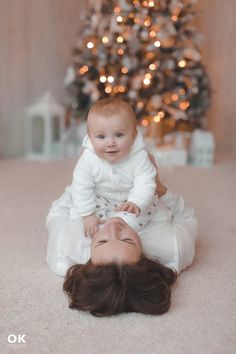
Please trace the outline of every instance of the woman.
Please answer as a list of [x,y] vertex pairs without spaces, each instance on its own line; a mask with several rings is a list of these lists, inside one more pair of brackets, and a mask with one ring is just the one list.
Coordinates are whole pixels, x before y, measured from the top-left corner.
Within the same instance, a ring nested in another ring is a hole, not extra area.
[[[66,188],[65,193],[53,203],[47,218],[47,225],[49,236],[47,252],[47,261],[50,267],[57,275],[66,276],[63,288],[70,298],[70,307],[89,312],[96,316],[107,316],[125,312],[139,312],[151,314],[158,314],[166,312],[170,305],[170,286],[176,279],[176,275],[192,263],[195,251],[195,242],[197,227],[197,221],[193,210],[185,206],[183,198],[179,195],[169,192],[166,187],[162,185],[157,174],[158,208],[151,220],[138,234],[120,218],[112,218],[106,221],[92,239],[84,237],[82,220],[71,214],[71,205],[70,186]],[[151,161],[156,165],[154,159],[150,156]]]

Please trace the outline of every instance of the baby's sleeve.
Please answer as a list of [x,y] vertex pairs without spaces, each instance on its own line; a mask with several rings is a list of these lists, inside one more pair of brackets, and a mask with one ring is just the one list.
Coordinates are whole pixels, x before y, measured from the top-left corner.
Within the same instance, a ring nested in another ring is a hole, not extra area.
[[72,203],[73,201],[74,206],[81,217],[85,216],[90,215],[94,212],[96,207],[95,202],[95,195],[94,191],[95,187],[94,170],[94,163],[92,160],[91,152],[88,150],[84,150],[83,154],[80,157],[74,170],[73,175],[73,179],[71,187]]
[[143,150],[138,153],[135,159],[133,166],[133,187],[130,191],[128,196],[128,200],[138,205],[143,212],[151,203],[156,190],[156,183],[155,178],[156,174],[156,170],[149,158],[147,152]]

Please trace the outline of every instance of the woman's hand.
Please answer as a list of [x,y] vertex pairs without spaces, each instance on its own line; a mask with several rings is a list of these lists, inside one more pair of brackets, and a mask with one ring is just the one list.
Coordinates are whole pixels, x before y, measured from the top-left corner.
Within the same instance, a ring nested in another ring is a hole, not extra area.
[[157,165],[155,160],[152,154],[148,153],[150,160],[153,164],[156,169],[157,172],[156,177],[156,186],[157,184],[156,192],[158,195],[158,197],[161,197],[167,193],[167,187],[162,184],[159,178]]

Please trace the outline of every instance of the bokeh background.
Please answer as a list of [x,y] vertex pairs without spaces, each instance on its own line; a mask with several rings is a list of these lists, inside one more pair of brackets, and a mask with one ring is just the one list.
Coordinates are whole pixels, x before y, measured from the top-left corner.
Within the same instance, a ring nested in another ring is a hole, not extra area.
[[[22,0],[18,1],[10,0],[0,0],[0,43],[1,47],[0,54],[0,158],[22,157],[24,153],[24,109],[31,104],[47,90],[51,91],[59,101],[63,104],[65,100],[64,78],[66,69],[71,62],[71,50],[74,45],[80,29],[83,24],[83,17],[88,7],[88,1],[82,0]],[[234,95],[236,88],[236,77],[234,73],[236,58],[234,15],[236,11],[236,2],[232,0],[224,2],[217,0],[199,0],[196,7],[198,13],[195,20],[196,29],[206,37],[202,45],[203,63],[211,79],[212,95],[211,106],[207,114],[210,129],[214,134],[216,142],[216,153],[228,155],[236,153],[236,101]]]

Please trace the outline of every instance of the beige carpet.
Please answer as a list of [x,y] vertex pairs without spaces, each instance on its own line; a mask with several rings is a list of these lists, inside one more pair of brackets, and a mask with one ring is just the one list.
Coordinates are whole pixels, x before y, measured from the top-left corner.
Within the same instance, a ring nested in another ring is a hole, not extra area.
[[[95,318],[90,315],[68,309],[67,299],[61,290],[63,279],[56,276],[49,269],[45,261],[47,237],[44,222],[50,203],[61,193],[65,185],[70,183],[72,170],[74,165],[74,161],[46,163],[1,160],[0,165],[0,235],[1,239],[0,256],[1,270],[0,353],[14,353],[39,354],[43,353],[116,354],[149,354],[153,353],[176,354],[181,353],[192,354],[221,354],[236,353],[236,202],[236,162],[223,162],[210,169],[199,169],[191,167],[172,168],[162,167],[160,171],[164,181],[172,190],[181,192],[188,203],[195,208],[200,222],[200,228],[195,260],[192,266],[181,275],[173,288],[171,310],[162,316],[147,316],[139,314],[125,314],[110,318]],[[7,337],[11,342],[23,339],[25,343],[8,343]]]

